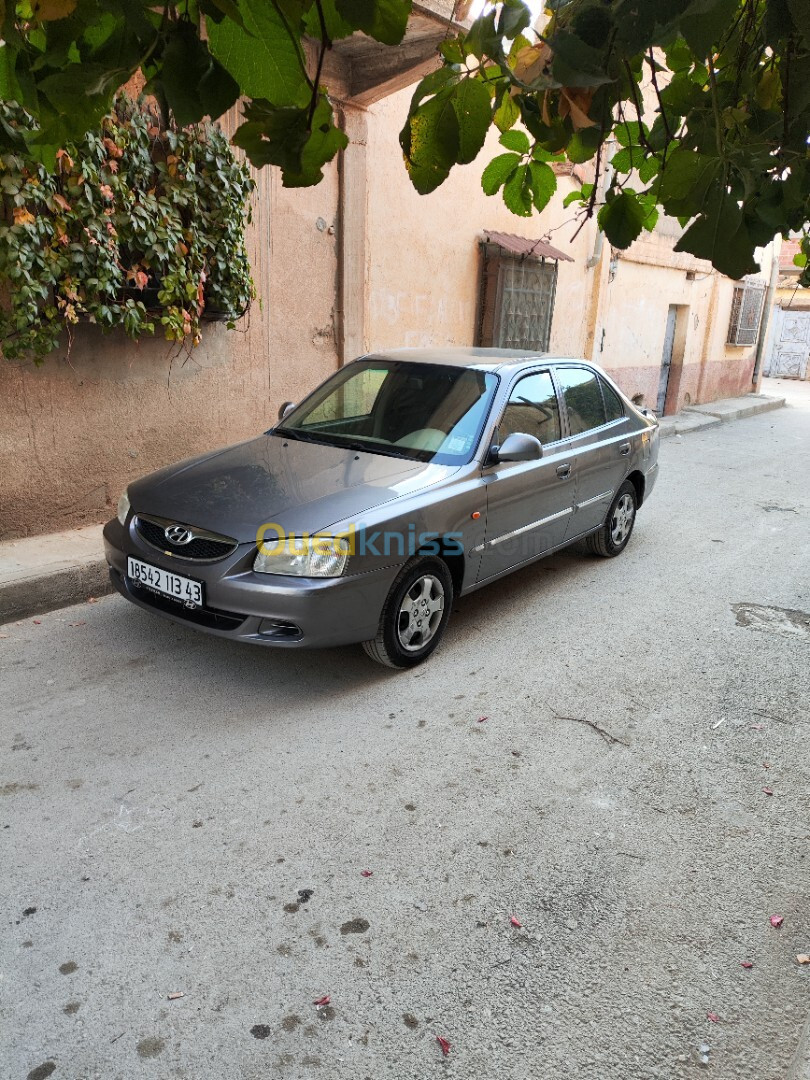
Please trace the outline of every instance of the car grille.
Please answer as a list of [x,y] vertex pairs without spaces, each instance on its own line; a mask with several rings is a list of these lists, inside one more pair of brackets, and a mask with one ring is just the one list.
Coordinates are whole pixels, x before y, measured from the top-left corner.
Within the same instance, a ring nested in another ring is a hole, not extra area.
[[223,537],[193,529],[194,537],[189,543],[182,545],[174,545],[165,537],[165,527],[177,523],[169,520],[153,519],[137,515],[135,521],[136,531],[147,543],[161,551],[184,559],[214,561],[224,558],[236,549],[237,542],[231,538]]

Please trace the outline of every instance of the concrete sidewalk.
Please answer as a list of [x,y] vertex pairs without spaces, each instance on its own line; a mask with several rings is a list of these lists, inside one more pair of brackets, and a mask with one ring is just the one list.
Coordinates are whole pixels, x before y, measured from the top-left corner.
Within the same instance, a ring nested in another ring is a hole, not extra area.
[[16,620],[102,595],[111,590],[102,543],[102,524],[62,532],[0,543],[0,624]]
[[[0,624],[16,620],[102,595],[111,591],[101,537],[102,525],[94,525],[64,532],[0,543]],[[661,418],[661,437],[673,436],[782,407],[786,403],[783,396],[752,394],[743,397],[721,400],[710,404],[694,406],[674,416]]]
[[786,400],[784,396],[760,394],[749,394],[743,396],[721,400],[707,404],[690,406],[677,414],[659,418],[661,438],[684,434],[733,420],[746,418],[785,406]]

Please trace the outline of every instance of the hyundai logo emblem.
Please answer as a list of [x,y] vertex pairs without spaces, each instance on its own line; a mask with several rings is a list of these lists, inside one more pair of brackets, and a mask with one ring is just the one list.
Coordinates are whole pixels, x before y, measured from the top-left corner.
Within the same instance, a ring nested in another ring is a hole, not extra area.
[[176,546],[181,546],[190,543],[194,536],[193,532],[184,526],[177,524],[172,524],[163,531],[167,541]]

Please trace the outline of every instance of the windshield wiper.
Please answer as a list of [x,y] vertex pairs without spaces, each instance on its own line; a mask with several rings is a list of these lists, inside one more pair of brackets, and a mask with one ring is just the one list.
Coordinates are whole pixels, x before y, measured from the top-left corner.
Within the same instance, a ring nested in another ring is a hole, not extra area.
[[324,440],[313,437],[310,433],[295,429],[278,426],[271,430],[275,434],[281,435],[283,437],[299,441],[320,443]]
[[343,441],[333,443],[334,446],[366,453],[378,454],[388,456],[405,459],[409,459],[410,455],[397,450],[392,447],[388,447],[375,443],[370,443],[364,440],[354,439],[344,436],[336,435],[335,437]]
[[339,449],[345,449],[411,460],[411,455],[374,443],[370,443],[364,440],[356,439],[337,433],[318,432],[317,433],[278,426],[271,430],[274,434],[300,441],[332,446]]

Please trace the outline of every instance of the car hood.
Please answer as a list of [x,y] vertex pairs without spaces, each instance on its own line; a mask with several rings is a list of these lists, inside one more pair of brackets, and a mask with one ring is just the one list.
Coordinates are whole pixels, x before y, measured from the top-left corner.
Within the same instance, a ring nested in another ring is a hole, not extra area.
[[255,541],[259,526],[274,522],[294,536],[328,529],[332,524],[353,519],[384,503],[435,484],[457,470],[454,466],[438,465],[268,435],[173,465],[134,482],[128,489],[133,512],[158,516],[226,535],[242,542]]

